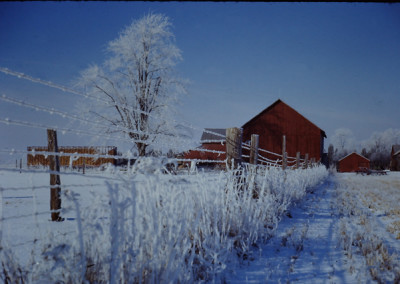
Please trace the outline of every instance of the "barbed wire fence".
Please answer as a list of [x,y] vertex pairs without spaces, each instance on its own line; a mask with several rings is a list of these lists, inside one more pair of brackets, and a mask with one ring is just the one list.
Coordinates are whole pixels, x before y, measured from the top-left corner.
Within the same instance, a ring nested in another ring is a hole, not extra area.
[[[94,137],[117,139],[128,142],[135,142],[148,143],[145,140],[131,139],[117,133],[110,134],[100,133],[72,128],[36,123],[31,121],[24,121],[7,118],[0,118],[0,122],[9,125],[23,126],[28,127],[44,129],[53,129],[64,134],[69,133]],[[66,119],[83,122],[89,125],[97,126],[102,124],[102,122],[89,120],[86,118],[71,114],[67,112],[34,104],[24,101],[9,97],[2,93],[0,100],[16,105],[44,112],[52,115],[54,114]],[[23,73],[14,71],[7,68],[0,67],[0,72],[22,79],[23,79],[49,87],[57,89],[80,96],[87,99],[99,101],[106,105],[113,105],[110,102],[99,97],[86,94],[62,85],[30,76]],[[198,142],[205,143],[209,142],[214,143],[224,143],[226,140],[226,136],[211,130],[193,126],[192,124],[180,121],[174,121],[174,123],[179,124],[191,129],[216,136],[221,138],[220,140],[200,141]],[[261,164],[273,166],[283,162],[283,155],[259,148],[259,151],[268,155],[277,156],[276,160],[257,154]],[[223,151],[219,151],[202,148],[185,149],[189,151],[207,152],[222,155],[227,154]],[[116,131],[121,131],[132,132],[136,134],[141,134],[152,135],[152,133],[145,133],[116,125]],[[193,159],[193,162],[200,163],[209,163],[213,162],[217,163],[221,163],[220,159],[211,160]],[[142,111],[129,106],[127,110],[154,117],[153,114]],[[287,157],[287,162],[293,164],[299,158],[293,157]],[[243,148],[249,151],[251,146],[243,142]],[[187,162],[189,159],[178,159],[178,161]],[[16,153],[12,148],[9,153]],[[8,150],[0,149],[0,153]],[[301,163],[305,163],[305,159],[301,159]],[[248,155],[244,155],[243,158],[249,158]],[[159,133],[161,136],[166,134]]]
[[[49,189],[55,188],[61,190],[62,206],[56,210],[66,223],[77,220],[77,191],[82,195],[90,196],[90,191],[94,192],[103,186],[105,182],[123,183],[116,173],[132,172],[133,166],[130,161],[139,158],[131,152],[114,155],[99,153],[88,153],[53,151],[42,149],[38,151],[38,146],[25,149],[0,149],[0,153],[18,157],[25,156],[37,157],[42,155],[46,160],[50,157],[66,158],[68,162],[59,170],[50,170],[47,164],[43,163],[39,165],[29,164],[27,159],[26,168],[22,164],[22,159],[16,159],[16,164],[0,165],[0,203],[2,207],[0,211],[0,239],[7,231],[12,233],[12,227],[17,225],[19,219],[32,218],[32,225],[29,229],[35,231],[32,238],[13,244],[14,247],[22,247],[36,243],[42,233],[42,227],[43,221],[39,221],[39,217],[47,222],[49,220],[44,216],[49,216],[56,211],[48,206],[49,194]],[[186,148],[184,152],[210,153],[213,159],[189,158],[181,155],[172,160],[186,166],[185,171],[202,164],[227,165],[227,152],[200,147],[201,143],[215,143],[225,146],[227,139],[226,135],[198,127],[186,122],[176,121],[174,122],[192,130],[210,134],[219,139],[197,141],[198,147]],[[8,117],[0,117],[0,123],[10,126],[20,126],[45,130],[51,129],[63,134],[83,135],[93,137],[123,141],[131,143],[136,142],[146,143],[149,141],[128,138],[118,133],[109,134],[96,132],[89,129],[84,130],[71,127],[62,127],[48,123],[39,123],[33,119],[19,120]],[[95,121],[51,107],[51,108],[18,99],[2,94],[0,98],[3,102],[52,115],[56,115],[65,120],[82,122],[90,126],[98,126],[102,122]],[[279,154],[257,147],[257,166],[279,168],[286,161],[289,169],[304,168],[308,166],[307,156],[304,160],[297,157],[286,157],[285,153]],[[0,67],[0,72],[41,85],[77,95],[89,100],[101,100],[100,98],[91,96],[52,82],[46,81],[4,68]],[[99,167],[87,170],[85,174],[74,169],[74,164],[78,159],[95,161],[99,159],[127,161],[126,165],[117,169],[114,162],[111,166],[102,165],[100,172]],[[244,164],[248,166],[250,155],[245,154],[254,150],[251,144],[242,142],[240,146],[246,153],[240,155]],[[11,215],[16,212],[5,210],[14,202],[23,203],[25,207],[23,212]],[[61,175],[61,184],[51,186],[47,181],[49,175]],[[118,125],[115,130],[151,135],[153,133],[145,133],[122,127]],[[130,111],[138,112],[152,117],[154,115],[130,107]],[[72,227],[64,233],[71,234],[77,231]],[[90,202],[93,197],[88,197],[86,202]],[[179,137],[176,139],[190,139],[186,137]],[[11,228],[4,228],[6,222]],[[101,103],[110,104],[105,99]],[[18,175],[26,175],[24,180]]]

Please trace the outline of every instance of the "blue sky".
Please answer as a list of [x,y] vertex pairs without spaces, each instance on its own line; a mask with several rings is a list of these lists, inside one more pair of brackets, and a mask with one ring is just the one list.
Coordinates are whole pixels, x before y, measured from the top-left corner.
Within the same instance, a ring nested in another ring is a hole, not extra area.
[[[329,138],[337,128],[350,128],[359,140],[366,139],[375,131],[383,131],[389,128],[399,128],[400,114],[400,4],[372,3],[282,3],[144,2],[1,2],[0,7],[0,66],[64,85],[69,86],[90,63],[103,63],[107,43],[115,38],[124,27],[149,12],[162,13],[170,17],[176,39],[176,45],[182,50],[183,60],[176,66],[180,76],[189,80],[188,95],[182,101],[180,119],[200,127],[220,128],[241,126],[279,98],[283,100],[325,131]],[[77,97],[0,73],[0,94],[42,105],[72,111]],[[45,145],[45,131],[0,124],[1,141],[0,148],[12,148],[23,149],[29,145]],[[0,118],[8,118],[49,123],[40,113],[0,101]],[[64,122],[53,117],[52,122],[62,126]],[[72,144],[74,140],[65,138],[62,144]]]

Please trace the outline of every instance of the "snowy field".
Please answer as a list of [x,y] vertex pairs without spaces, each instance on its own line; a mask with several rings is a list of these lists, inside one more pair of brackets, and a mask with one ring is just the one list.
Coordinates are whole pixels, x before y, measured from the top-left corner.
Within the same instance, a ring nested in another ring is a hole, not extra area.
[[92,282],[108,283],[123,282],[174,283],[178,282],[277,283],[295,282],[302,283],[361,283],[376,282],[391,283],[399,280],[400,174],[391,172],[386,176],[362,176],[351,174],[328,175],[323,166],[311,169],[283,171],[279,169],[262,170],[256,173],[250,168],[244,176],[229,172],[188,172],[175,175],[151,173],[138,170],[134,175],[110,168],[105,171],[89,171],[85,174],[67,171],[61,174],[63,222],[50,222],[48,174],[43,172],[36,173],[3,169],[0,173],[1,201],[1,242],[2,282],[7,277],[15,282],[18,278],[37,283],[62,281],[76,283],[86,279]]
[[361,176],[353,174],[344,174],[338,175],[338,185],[336,198],[336,202],[340,219],[340,226],[339,231],[342,247],[345,251],[350,267],[350,271],[355,273],[359,272],[359,278],[364,273],[368,273],[368,276],[380,283],[400,283],[400,172],[391,172],[386,176]]
[[264,244],[253,249],[255,257],[251,261],[243,262],[239,267],[232,270],[232,274],[226,278],[228,283],[363,283],[400,283],[400,240],[399,231],[400,217],[399,213],[400,205],[400,173],[391,172],[384,176],[365,176],[349,173],[331,175],[325,183],[306,195],[304,199],[295,206],[291,207],[287,215],[282,219],[273,237]]

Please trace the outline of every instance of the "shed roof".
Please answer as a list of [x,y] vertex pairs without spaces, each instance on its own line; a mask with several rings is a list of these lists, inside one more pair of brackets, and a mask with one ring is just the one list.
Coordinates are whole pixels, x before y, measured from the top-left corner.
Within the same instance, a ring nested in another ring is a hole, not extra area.
[[226,130],[227,129],[215,128],[205,128],[201,137],[201,141],[205,141],[202,143],[213,143],[214,140],[216,142],[214,143],[221,142],[221,140],[225,140]]
[[353,152],[351,153],[339,160],[339,162],[347,158],[352,155],[356,155],[368,161],[370,161],[370,160],[363,156],[355,152]]
[[321,133],[322,136],[326,138],[327,137],[325,131],[324,131],[317,126],[302,115],[294,109],[288,105],[280,99],[279,99],[262,111],[257,115],[251,119],[242,126],[242,128],[245,128],[245,126],[254,120],[259,118],[260,116],[274,108],[276,105],[281,103],[285,105],[297,113],[307,121],[314,126],[319,129],[320,129]]

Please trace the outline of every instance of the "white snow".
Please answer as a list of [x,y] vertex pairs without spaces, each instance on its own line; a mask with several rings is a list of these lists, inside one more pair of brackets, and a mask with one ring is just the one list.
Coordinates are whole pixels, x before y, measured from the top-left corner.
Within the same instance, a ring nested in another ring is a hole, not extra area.
[[[78,282],[91,273],[110,282],[124,280],[129,282],[142,280],[154,283],[188,282],[267,283],[368,283],[377,280],[389,283],[399,280],[399,259],[400,207],[400,174],[391,172],[386,176],[359,176],[355,174],[335,174],[326,179],[327,173],[323,168],[283,171],[275,169],[255,174],[250,167],[246,181],[249,190],[238,194],[241,185],[227,173],[190,171],[190,173],[174,175],[150,173],[157,164],[154,160],[145,160],[141,167],[129,169],[136,174],[109,168],[105,171],[88,171],[86,175],[67,171],[60,176],[63,189],[62,203],[64,222],[50,222],[48,173],[22,172],[4,169],[0,171],[1,205],[1,245],[0,256],[8,271],[19,271],[14,267],[21,268],[28,282],[52,281],[61,279]],[[259,199],[253,199],[253,189],[258,191]],[[125,274],[127,264],[130,274]],[[152,170],[146,171],[147,164]]]
[[[400,276],[399,262],[400,246],[399,236],[400,228],[400,173],[391,172],[388,176],[364,176],[353,174],[337,174],[307,195],[302,202],[292,208],[279,224],[278,228],[274,236],[260,247],[253,249],[254,255],[253,259],[233,268],[227,276],[227,283],[363,283],[379,282],[388,283],[398,283]],[[379,255],[378,247],[382,242],[388,246],[388,255]],[[362,217],[364,211],[370,211],[373,204],[376,209],[367,215],[367,220],[360,224],[358,219]],[[354,242],[358,235],[363,235],[363,247]],[[394,233],[390,233],[387,229],[390,224],[397,224],[397,230],[393,229]],[[354,204],[353,200],[364,199],[371,203]],[[342,195],[351,205],[342,203]],[[392,212],[391,218],[388,219],[387,214],[388,209]],[[371,246],[371,254],[366,254],[367,248]],[[344,249],[347,237],[349,248]],[[372,196],[370,192],[376,192],[377,196]],[[375,269],[379,272],[371,273],[371,269]],[[391,269],[384,269],[385,264]],[[386,200],[380,203],[378,199]],[[359,251],[356,247],[362,247]],[[357,194],[351,193],[356,190]]]
[[293,206],[279,224],[275,235],[263,245],[255,250],[255,259],[245,263],[233,271],[227,278],[227,283],[284,283],[291,282],[306,283],[345,283],[356,282],[354,276],[347,271],[346,258],[341,250],[339,240],[337,235],[339,220],[335,212],[334,196],[335,186],[331,179],[307,195],[297,206]]

